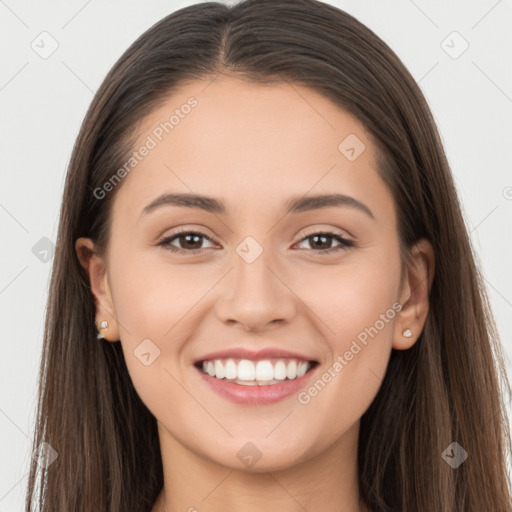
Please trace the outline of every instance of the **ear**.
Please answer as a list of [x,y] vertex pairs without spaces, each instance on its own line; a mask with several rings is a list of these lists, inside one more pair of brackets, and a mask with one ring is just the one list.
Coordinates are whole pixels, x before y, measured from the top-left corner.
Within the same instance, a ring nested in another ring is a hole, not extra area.
[[[105,340],[114,342],[119,340],[119,328],[107,276],[107,269],[105,260],[96,253],[94,244],[90,238],[78,238],[75,243],[75,249],[81,265],[85,270],[88,276],[96,307],[96,329],[104,335]],[[100,330],[100,323],[106,320],[108,324],[106,328]]]
[[[405,272],[399,300],[403,307],[396,316],[396,320],[394,328],[392,348],[400,350],[408,349],[417,341],[423,329],[429,309],[429,295],[434,275],[435,265],[434,251],[429,241],[423,238],[411,247],[409,263]],[[403,334],[408,328],[413,335],[408,337]]]

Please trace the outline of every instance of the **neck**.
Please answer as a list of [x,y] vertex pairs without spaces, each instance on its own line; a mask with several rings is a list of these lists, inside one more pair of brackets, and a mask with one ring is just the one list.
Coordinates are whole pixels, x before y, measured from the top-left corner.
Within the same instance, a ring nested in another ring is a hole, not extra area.
[[151,512],[207,512],[223,512],[227,510],[242,510],[246,512],[255,512],[263,510],[279,510],[285,512],[368,512],[360,500],[357,473],[357,439],[360,425],[358,421],[344,436],[322,452],[310,457],[305,454],[297,458],[297,462],[282,469],[265,471],[263,465],[259,465],[258,472],[222,466],[189,450],[181,444],[159,423],[158,425],[164,473],[164,486]]

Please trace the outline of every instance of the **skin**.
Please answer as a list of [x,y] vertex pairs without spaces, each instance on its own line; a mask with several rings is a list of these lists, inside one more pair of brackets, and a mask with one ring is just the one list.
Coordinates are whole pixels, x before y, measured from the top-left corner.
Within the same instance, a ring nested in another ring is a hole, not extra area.
[[[94,253],[94,242],[84,237],[76,241],[77,256],[88,273],[97,308],[97,323],[108,320],[103,342],[121,342],[127,366],[137,392],[157,420],[164,471],[164,486],[152,512],[241,510],[248,512],[265,510],[354,512],[366,510],[359,500],[356,459],[360,419],[378,392],[392,350],[410,349],[422,331],[428,310],[428,294],[434,271],[433,247],[424,239],[411,249],[411,262],[401,282],[397,216],[392,195],[376,171],[376,152],[369,135],[359,121],[318,93],[306,87],[284,84],[258,85],[233,76],[223,75],[214,81],[194,81],[181,88],[140,124],[137,149],[154,128],[193,95],[199,103],[124,179],[113,202],[112,233],[105,259]],[[212,392],[191,362],[212,351],[242,346],[254,348],[279,347],[305,354],[321,363],[310,385],[329,369],[364,329],[371,326],[398,301],[403,307],[308,404],[301,404],[295,394],[274,404],[252,406],[236,404]],[[141,210],[163,192],[199,193],[224,200],[229,212],[224,215],[166,204],[141,218]],[[337,206],[284,215],[285,202],[291,197],[334,192],[351,196],[370,207],[374,219],[354,208]],[[348,134],[355,134],[367,148],[351,162],[337,148]],[[248,264],[235,250],[248,235],[264,250],[254,262]],[[201,232],[206,238],[175,238],[171,245],[182,249],[182,255],[157,245],[159,240],[175,234],[177,228]],[[148,337],[161,353],[148,367],[133,352]],[[258,449],[262,458],[252,467],[245,466],[236,455],[248,441]],[[334,237],[321,241],[310,238],[328,228],[358,245],[344,248]],[[342,247],[328,255],[321,255],[329,247]],[[206,249],[203,254],[190,254],[194,247]],[[414,335],[408,339],[402,333],[408,327]]]

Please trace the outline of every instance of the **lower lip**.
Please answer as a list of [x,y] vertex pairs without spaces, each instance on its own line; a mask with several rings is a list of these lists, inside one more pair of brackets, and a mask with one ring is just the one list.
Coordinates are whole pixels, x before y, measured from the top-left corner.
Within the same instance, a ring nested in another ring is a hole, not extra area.
[[251,405],[261,405],[275,403],[294,394],[299,392],[305,385],[316,368],[316,367],[308,371],[301,377],[291,380],[286,380],[281,383],[270,385],[242,385],[212,377],[198,368],[197,370],[208,385],[216,392],[220,395],[238,404]]

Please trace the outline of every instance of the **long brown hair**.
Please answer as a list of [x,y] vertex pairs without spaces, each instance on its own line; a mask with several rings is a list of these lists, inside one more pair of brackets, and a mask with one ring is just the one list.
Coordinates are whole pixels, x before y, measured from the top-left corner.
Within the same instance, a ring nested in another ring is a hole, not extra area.
[[[394,52],[368,28],[342,10],[315,0],[247,0],[232,6],[212,2],[193,5],[170,14],[141,35],[119,59],[101,84],[85,117],[72,154],[66,178],[47,311],[33,452],[45,442],[59,455],[49,466],[34,457],[30,472],[25,510],[89,512],[150,511],[163,485],[163,471],[155,418],[141,401],[132,385],[119,343],[103,343],[96,340],[95,305],[87,275],[79,264],[74,244],[78,237],[91,237],[101,251],[108,245],[111,204],[122,183],[100,200],[94,194],[122,165],[132,148],[140,121],[181,85],[190,80],[211,78],[224,71],[256,81],[274,80],[309,86],[354,115],[370,132],[379,153],[379,173],[392,192],[398,213],[401,245],[408,248],[422,236],[432,242],[437,265],[430,295],[430,310],[420,339],[408,350],[393,350],[385,378],[373,403],[361,418],[358,458],[360,493],[370,510],[420,512],[509,512],[512,508],[506,461],[511,446],[503,395],[510,392],[500,342],[437,128],[421,90]],[[442,457],[443,451],[454,441],[468,452],[468,459],[454,470]]]

